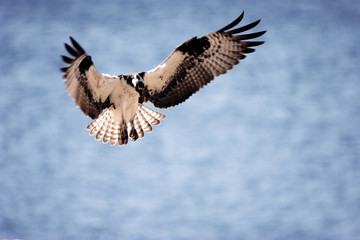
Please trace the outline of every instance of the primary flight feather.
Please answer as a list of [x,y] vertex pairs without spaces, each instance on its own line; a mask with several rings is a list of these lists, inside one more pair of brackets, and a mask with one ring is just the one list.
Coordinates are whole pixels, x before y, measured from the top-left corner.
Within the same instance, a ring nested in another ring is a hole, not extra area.
[[98,72],[94,66],[91,58],[74,39],[70,36],[71,46],[65,43],[65,48],[73,58],[62,55],[63,61],[70,65],[61,69],[65,74],[64,76],[68,93],[75,101],[77,106],[88,116],[94,120],[87,128],[91,135],[96,135],[97,140],[102,138],[104,143],[108,142],[112,145],[118,144],[122,145],[127,144],[128,140],[134,141],[144,136],[144,132],[152,132],[152,125],[158,125],[166,116],[148,108],[142,104],[149,101],[159,108],[168,108],[183,102],[216,77],[227,72],[248,54],[255,51],[253,47],[263,44],[265,42],[251,40],[263,35],[266,31],[244,34],[242,33],[253,28],[258,24],[260,20],[238,28],[233,28],[243,20],[244,11],[237,19],[223,28],[200,38],[194,37],[180,45],[159,65],[150,71],[112,76]]

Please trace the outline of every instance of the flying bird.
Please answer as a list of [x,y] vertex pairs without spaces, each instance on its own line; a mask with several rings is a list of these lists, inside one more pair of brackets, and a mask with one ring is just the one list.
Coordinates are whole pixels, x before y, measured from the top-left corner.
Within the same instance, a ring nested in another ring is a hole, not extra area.
[[87,128],[91,135],[96,135],[97,140],[103,139],[104,143],[124,145],[128,143],[128,139],[134,141],[144,137],[144,132],[152,132],[152,125],[158,125],[166,116],[151,109],[143,104],[149,101],[157,108],[166,108],[175,106],[183,102],[219,75],[224,74],[240,61],[245,58],[246,54],[254,52],[254,47],[263,44],[263,41],[252,41],[262,35],[267,31],[243,34],[254,27],[261,21],[259,20],[241,27],[235,28],[243,19],[244,11],[240,16],[231,23],[217,31],[208,34],[200,38],[194,37],[176,47],[174,51],[159,65],[148,71],[113,76],[98,72],[93,63],[92,59],[78,43],[70,36],[71,46],[65,43],[65,48],[72,57],[62,56],[63,61],[69,65],[61,69],[64,74],[66,87],[69,94],[86,116],[94,120]]

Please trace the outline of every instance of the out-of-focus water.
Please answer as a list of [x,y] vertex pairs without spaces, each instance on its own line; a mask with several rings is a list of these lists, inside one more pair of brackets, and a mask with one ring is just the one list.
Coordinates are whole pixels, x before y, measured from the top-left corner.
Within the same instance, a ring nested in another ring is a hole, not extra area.
[[[331,239],[351,240],[360,237],[360,112],[359,27],[360,1],[202,1],[86,1],[2,0],[0,4],[0,146],[0,238],[37,239],[222,239],[243,240]],[[227,74],[219,78],[176,108],[159,111],[169,116],[143,139],[124,147],[110,147],[94,140],[85,129],[90,120],[83,115],[67,95],[59,68],[64,66],[59,56],[66,53],[62,45],[70,35],[77,39],[92,57],[100,72],[115,74],[149,70],[161,62],[179,44],[195,35],[200,36],[223,27],[245,10],[244,24],[263,18],[256,30],[269,30],[262,39],[267,42]]]

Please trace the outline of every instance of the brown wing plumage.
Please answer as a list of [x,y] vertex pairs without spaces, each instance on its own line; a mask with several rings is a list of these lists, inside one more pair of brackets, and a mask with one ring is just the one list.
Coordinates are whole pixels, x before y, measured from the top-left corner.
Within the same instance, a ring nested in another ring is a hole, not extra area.
[[149,94],[148,98],[156,107],[163,108],[171,107],[183,102],[209,82],[215,77],[225,73],[229,70],[241,60],[245,58],[245,54],[256,51],[253,47],[263,44],[263,41],[245,41],[259,37],[267,31],[263,31],[254,33],[237,35],[253,28],[261,21],[259,20],[245,26],[233,29],[243,18],[244,11],[238,18],[228,25],[217,31],[206,35],[200,38],[194,37],[176,48],[172,54],[161,64],[156,68],[146,73],[144,80]]
[[127,144],[128,140],[135,141],[139,138],[144,137],[144,132],[152,132],[152,125],[156,125],[160,124],[160,120],[164,119],[165,115],[156,112],[139,103],[139,94],[136,89],[127,82],[126,78],[131,82],[133,74],[117,76],[112,76],[98,72],[94,66],[91,59],[82,48],[74,39],[70,37],[71,42],[73,46],[65,44],[65,48],[73,58],[62,56],[65,63],[70,65],[61,69],[65,73],[64,77],[69,95],[74,99],[78,107],[88,116],[95,120],[87,127],[91,135],[96,135],[97,140],[102,138],[104,143],[108,142],[112,145],[118,144],[121,145]]
[[77,106],[88,116],[94,119],[106,108],[110,106],[109,99],[106,97],[100,97],[95,86],[98,85],[98,81],[104,81],[104,76],[96,70],[94,66],[90,56],[88,56],[81,46],[71,37],[70,38],[73,47],[65,43],[65,47],[69,54],[75,58],[71,58],[66,56],[62,56],[63,61],[70,65],[60,69],[65,73],[64,77],[66,81],[66,86],[69,94],[75,101]]

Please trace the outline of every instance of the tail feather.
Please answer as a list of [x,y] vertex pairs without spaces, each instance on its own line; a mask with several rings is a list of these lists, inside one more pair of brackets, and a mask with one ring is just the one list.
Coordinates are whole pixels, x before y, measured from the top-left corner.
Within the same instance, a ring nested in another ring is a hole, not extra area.
[[106,131],[107,126],[106,125],[105,123],[102,127],[97,133],[95,137],[96,140],[100,140],[104,135]]
[[150,132],[152,131],[152,127],[151,126],[144,116],[143,115],[141,111],[139,110],[138,109],[137,115],[139,119],[141,127],[145,132]]
[[114,128],[113,133],[110,137],[110,144],[111,146],[115,145],[118,141],[119,137],[120,125],[118,124],[113,126],[115,127]]
[[113,121],[109,121],[108,123],[109,123],[106,130],[105,134],[103,138],[103,143],[107,143],[110,139],[112,135],[113,137]]
[[123,122],[123,123],[113,120],[113,114],[116,110],[112,107],[111,107],[101,114],[92,123],[87,126],[87,130],[89,130],[91,135],[95,135],[96,140],[102,139],[103,143],[110,142],[111,147],[117,143],[120,145],[126,145],[129,139],[134,142],[139,138],[144,138],[144,132],[152,132],[152,125],[156,125],[160,124],[160,120],[164,119],[166,116],[155,111],[139,103],[138,109],[134,117],[131,121],[127,123]]
[[161,120],[166,118],[166,115],[159,113],[145,106],[146,105],[141,105],[141,108],[153,117],[158,120]]
[[139,119],[137,115],[135,115],[134,121],[134,125],[139,137],[139,138],[143,138],[144,136],[144,132],[140,124],[140,123]]
[[97,132],[96,136],[96,140],[100,140],[105,134],[107,130],[109,123],[111,120],[111,111],[110,111],[106,114],[105,115],[102,126],[101,126],[99,131]]
[[97,133],[101,128],[104,122],[105,115],[109,113],[107,112],[102,113],[95,121],[94,121],[89,125],[87,126],[87,130],[91,130],[90,133],[90,135],[93,135]]
[[143,116],[149,124],[155,125],[159,125],[160,123],[160,121],[152,116],[147,112],[141,108],[140,107],[140,111]]

